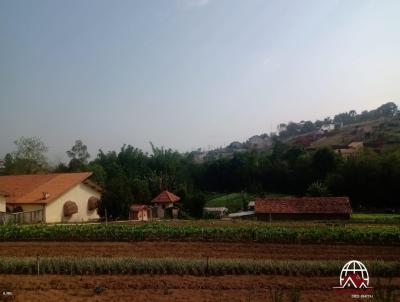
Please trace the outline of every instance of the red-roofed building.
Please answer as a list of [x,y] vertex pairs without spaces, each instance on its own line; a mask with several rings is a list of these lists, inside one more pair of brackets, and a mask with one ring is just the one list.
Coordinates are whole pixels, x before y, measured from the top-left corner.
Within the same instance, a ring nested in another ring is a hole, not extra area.
[[148,220],[148,208],[146,205],[136,204],[135,204],[130,207],[130,212],[129,219],[133,220],[146,221]]
[[173,218],[177,218],[178,214],[178,210],[179,209],[174,206],[175,202],[176,204],[180,199],[181,198],[172,193],[166,190],[162,192],[150,202],[155,205],[154,206],[155,211],[152,212],[152,217],[155,218],[164,218],[166,214],[165,213],[166,211],[169,215],[169,212],[171,212],[169,216]]
[[257,218],[266,220],[281,219],[311,219],[315,220],[324,219],[349,219],[352,211],[348,197],[303,197],[301,198],[256,198],[255,207],[255,213]]
[[[101,189],[95,184],[88,179],[92,175],[91,171],[82,173],[62,173],[46,174],[24,175],[0,176],[0,190],[6,202],[7,209],[11,212],[24,212],[28,218],[34,214],[38,217],[35,221],[39,220],[43,222],[81,222],[98,219],[97,204],[94,200],[99,200],[101,195]],[[65,209],[69,207],[63,205],[72,205],[75,210],[71,212]],[[26,222],[24,218],[19,222]],[[34,222],[31,218],[30,222]]]

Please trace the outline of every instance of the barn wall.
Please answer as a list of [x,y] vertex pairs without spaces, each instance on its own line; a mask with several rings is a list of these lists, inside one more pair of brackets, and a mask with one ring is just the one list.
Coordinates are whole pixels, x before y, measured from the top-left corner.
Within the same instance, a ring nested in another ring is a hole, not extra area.
[[[350,219],[350,214],[341,213],[327,214],[310,214],[288,213],[277,213],[275,214],[271,214],[272,221],[273,220],[346,220]],[[271,216],[267,213],[256,213],[256,216],[258,220],[268,220],[269,222],[270,217]]]
[[[85,222],[91,220],[95,220],[99,218],[97,211],[97,209],[92,211],[88,211],[88,200],[92,195],[100,199],[101,195],[99,192],[86,185],[81,183],[71,189],[55,200],[51,202],[46,206],[45,211],[46,222],[50,223],[63,222]],[[63,206],[66,201],[72,201],[76,203],[78,207],[78,213],[73,214],[71,217],[64,217],[63,210]]]

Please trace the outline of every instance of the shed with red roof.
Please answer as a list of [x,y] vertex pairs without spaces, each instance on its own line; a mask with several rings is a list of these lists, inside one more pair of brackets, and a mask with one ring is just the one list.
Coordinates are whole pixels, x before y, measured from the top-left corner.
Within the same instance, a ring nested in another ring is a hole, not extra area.
[[132,220],[147,221],[148,219],[148,208],[146,205],[140,204],[135,204],[130,207],[130,213],[129,218]]
[[154,205],[152,215],[153,218],[164,218],[165,216],[169,216],[172,218],[177,218],[178,216],[178,209],[175,205],[180,199],[181,198],[172,193],[166,190],[165,190],[155,197],[151,202]]

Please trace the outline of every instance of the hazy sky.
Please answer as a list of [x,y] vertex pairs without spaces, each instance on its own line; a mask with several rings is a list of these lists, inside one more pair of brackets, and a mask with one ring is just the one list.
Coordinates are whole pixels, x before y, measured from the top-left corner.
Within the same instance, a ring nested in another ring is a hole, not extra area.
[[65,159],[65,151],[70,148],[76,139],[82,139],[88,146],[93,158],[99,148],[106,150],[119,149],[124,142],[149,151],[149,142],[182,151],[221,146],[235,140],[242,141],[255,134],[270,132],[280,122],[295,121],[321,118],[352,109],[358,110],[371,109],[387,101],[400,101],[400,1],[349,1],[192,0],[128,1],[112,0],[48,0],[0,0],[0,157],[13,149],[13,141],[20,136],[39,136],[50,147],[49,158],[54,161]]

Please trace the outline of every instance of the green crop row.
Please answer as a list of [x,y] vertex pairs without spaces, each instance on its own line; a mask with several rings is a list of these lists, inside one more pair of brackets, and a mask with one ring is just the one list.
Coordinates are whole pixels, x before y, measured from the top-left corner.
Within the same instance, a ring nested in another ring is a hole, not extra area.
[[400,228],[390,226],[378,228],[325,227],[313,228],[261,226],[231,227],[227,226],[219,227],[205,227],[186,225],[179,226],[156,223],[134,225],[112,224],[51,225],[0,225],[0,241],[28,241],[32,240],[47,241],[141,241],[145,240],[154,241],[165,240],[188,241],[247,241],[289,243],[341,243],[385,245],[390,244],[400,244]]
[[[39,266],[39,274],[76,274],[80,275],[85,274],[163,274],[208,275],[228,275],[257,274],[303,276],[335,276],[339,274],[344,263],[340,261],[298,261],[256,260],[230,259],[192,259],[170,258],[152,258],[148,259],[128,258],[113,258],[93,257],[89,258],[69,257],[58,257],[40,258],[30,257],[26,258],[8,257],[0,257],[0,274],[37,274]],[[373,261],[365,263],[371,276],[391,277],[400,275],[400,262],[379,262]]]

